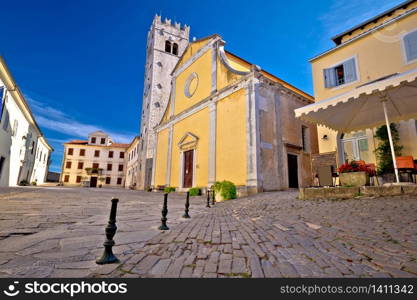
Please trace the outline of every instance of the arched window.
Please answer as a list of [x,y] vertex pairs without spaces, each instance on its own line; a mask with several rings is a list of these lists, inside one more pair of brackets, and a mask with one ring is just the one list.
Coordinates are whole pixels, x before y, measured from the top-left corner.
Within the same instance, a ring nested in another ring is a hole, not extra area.
[[172,54],[177,55],[178,55],[178,45],[179,44],[175,43],[173,45],[173,50]]
[[166,41],[165,44],[165,51],[169,53],[171,53],[171,42],[170,41]]

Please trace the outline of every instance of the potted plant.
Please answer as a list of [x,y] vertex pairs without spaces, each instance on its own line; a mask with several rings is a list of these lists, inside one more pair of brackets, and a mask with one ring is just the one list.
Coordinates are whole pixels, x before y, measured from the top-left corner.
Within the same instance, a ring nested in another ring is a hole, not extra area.
[[98,187],[101,188],[102,188],[102,184],[105,180],[105,178],[103,177],[99,177],[98,180],[100,183]]
[[342,186],[357,187],[368,185],[370,181],[369,177],[371,170],[364,165],[353,162],[347,162],[342,165],[338,168],[340,182]]
[[[387,126],[382,126],[377,129],[375,133],[375,137],[378,141],[378,145],[375,151],[376,156],[377,160],[377,170],[378,180],[380,184],[390,182],[394,182],[395,178],[391,150],[388,135]],[[402,146],[398,145],[400,139],[398,131],[396,124],[392,123],[390,126],[394,148],[396,156],[401,156]]]
[[197,187],[193,187],[195,188],[190,188],[189,191],[189,195],[190,197],[199,196],[203,193],[201,193],[201,188]]
[[214,189],[215,194],[215,198],[217,202],[225,201],[226,200],[235,199],[237,195],[236,188],[235,184],[229,181],[225,180],[221,182],[217,182],[213,185],[212,189]]

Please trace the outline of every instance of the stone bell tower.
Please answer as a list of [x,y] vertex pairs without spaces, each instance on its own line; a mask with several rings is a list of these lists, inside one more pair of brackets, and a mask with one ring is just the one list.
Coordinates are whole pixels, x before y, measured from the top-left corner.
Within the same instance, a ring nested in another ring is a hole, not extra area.
[[155,136],[153,129],[160,121],[167,105],[171,90],[171,72],[187,47],[189,42],[189,37],[190,27],[179,23],[174,23],[169,19],[161,20],[161,16],[156,15],[148,32],[147,38],[146,59],[141,120],[141,130],[139,152],[138,189],[143,189],[151,185],[151,181],[152,169],[155,144]]

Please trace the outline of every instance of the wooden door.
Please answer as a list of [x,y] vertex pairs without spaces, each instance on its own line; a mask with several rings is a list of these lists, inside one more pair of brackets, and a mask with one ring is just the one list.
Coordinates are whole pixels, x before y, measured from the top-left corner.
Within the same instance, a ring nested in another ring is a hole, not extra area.
[[193,181],[193,150],[189,150],[189,151],[184,152],[184,166],[183,183],[183,187],[186,188],[192,187]]
[[298,188],[299,184],[298,183],[298,164],[297,157],[296,155],[288,154],[288,176],[289,188]]
[[90,187],[97,187],[97,177],[91,177],[90,180]]

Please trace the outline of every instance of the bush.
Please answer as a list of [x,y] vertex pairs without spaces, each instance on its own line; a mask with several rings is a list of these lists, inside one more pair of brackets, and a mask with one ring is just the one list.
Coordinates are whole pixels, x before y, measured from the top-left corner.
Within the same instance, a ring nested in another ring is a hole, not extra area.
[[[393,164],[390,144],[389,142],[387,126],[381,126],[376,130],[375,137],[378,141],[378,146],[375,150],[376,157],[378,162],[377,170],[378,170],[377,174],[379,175],[391,173],[394,173],[394,168]],[[400,140],[398,129],[396,124],[392,123],[390,126],[394,148],[396,156],[401,156],[401,152],[403,147],[398,144]]]
[[225,181],[220,182],[216,182],[213,186],[215,193],[220,193],[224,200],[235,199],[237,194],[236,191],[236,187],[232,182],[224,180]]
[[36,186],[37,184],[36,180],[35,182],[34,180],[31,184],[32,186]]
[[145,190],[148,192],[152,192],[152,187],[148,186],[147,186]]
[[189,189],[189,194],[191,197],[196,196],[200,196],[201,194],[201,189],[197,187]]
[[164,193],[168,193],[175,192],[175,187],[165,187],[164,189]]
[[18,185],[23,186],[28,186],[29,184],[30,183],[26,180],[24,180],[20,181],[20,184]]

